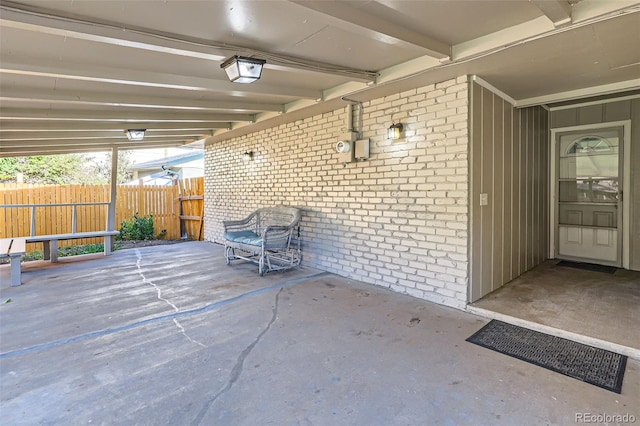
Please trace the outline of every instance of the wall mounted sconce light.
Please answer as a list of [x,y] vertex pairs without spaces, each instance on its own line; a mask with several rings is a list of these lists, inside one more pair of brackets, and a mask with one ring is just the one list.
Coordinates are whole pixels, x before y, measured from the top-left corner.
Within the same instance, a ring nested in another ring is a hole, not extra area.
[[144,138],[146,129],[128,129],[126,130],[127,138],[131,141],[142,141]]
[[395,140],[396,140],[400,139],[402,131],[403,131],[403,127],[402,123],[392,123],[392,124],[388,129],[387,136],[388,134],[388,139]]
[[243,160],[244,162],[248,162],[253,160],[253,151],[245,151],[243,154]]
[[265,60],[235,55],[225,60],[220,66],[225,70],[230,81],[238,83],[251,83],[257,80],[261,77],[261,73],[266,60]]

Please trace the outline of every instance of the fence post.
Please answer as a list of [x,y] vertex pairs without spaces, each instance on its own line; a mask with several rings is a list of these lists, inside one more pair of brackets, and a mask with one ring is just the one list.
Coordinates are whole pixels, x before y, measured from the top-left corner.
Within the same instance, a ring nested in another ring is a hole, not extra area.
[[144,216],[146,211],[144,203],[145,199],[144,194],[144,186],[142,185],[138,185],[137,188],[137,213],[138,213],[142,216]]

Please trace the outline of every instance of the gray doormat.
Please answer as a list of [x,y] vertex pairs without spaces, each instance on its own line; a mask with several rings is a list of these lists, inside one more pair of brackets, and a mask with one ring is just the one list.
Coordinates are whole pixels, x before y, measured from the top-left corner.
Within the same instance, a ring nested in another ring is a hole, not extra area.
[[478,345],[548,369],[619,394],[621,390],[627,357],[619,354],[543,333],[495,320],[494,319],[466,340]]
[[573,268],[606,273],[613,274],[617,271],[617,267],[594,264],[580,262],[568,261],[561,260],[563,261],[558,262],[557,266],[569,267]]

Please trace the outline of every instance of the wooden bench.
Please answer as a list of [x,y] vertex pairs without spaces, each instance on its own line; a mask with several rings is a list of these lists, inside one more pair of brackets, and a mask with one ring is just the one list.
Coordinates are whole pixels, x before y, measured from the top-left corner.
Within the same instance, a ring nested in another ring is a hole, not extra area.
[[41,235],[24,237],[27,243],[43,242],[43,256],[45,260],[49,260],[53,263],[58,262],[58,241],[65,240],[88,238],[104,237],[104,255],[110,255],[112,245],[113,237],[119,234],[119,231],[94,231],[90,232],[80,232],[64,234]]
[[20,263],[22,254],[23,256],[26,252],[26,240],[23,238],[5,238],[0,240],[0,258],[10,257],[10,266],[11,286],[21,286],[21,267]]

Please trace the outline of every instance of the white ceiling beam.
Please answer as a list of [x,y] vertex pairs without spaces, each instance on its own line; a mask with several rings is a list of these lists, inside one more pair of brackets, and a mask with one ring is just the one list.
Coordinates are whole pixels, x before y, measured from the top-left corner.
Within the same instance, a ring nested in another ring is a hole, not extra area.
[[253,115],[239,114],[213,114],[179,113],[159,112],[155,113],[151,112],[131,113],[123,114],[122,112],[106,111],[96,112],[92,111],[74,110],[24,109],[18,109],[0,108],[0,120],[19,121],[17,120],[32,121],[104,122],[116,122],[125,124],[130,127],[130,123],[142,122],[155,123],[171,122],[176,123],[223,122],[240,121],[253,122],[255,117]]
[[195,139],[184,140],[184,139],[173,138],[173,139],[156,140],[150,141],[145,140],[141,141],[110,141],[106,140],[100,141],[90,140],[85,142],[71,141],[65,143],[60,141],[47,143],[36,141],[29,143],[25,143],[21,145],[11,146],[3,144],[0,148],[6,151],[11,149],[16,150],[22,148],[58,148],[71,147],[114,146],[145,147],[149,145],[167,145],[169,144],[180,145],[193,142]]
[[530,0],[534,5],[540,9],[547,18],[557,27],[571,23],[572,6],[567,0]]
[[192,142],[175,141],[153,142],[147,142],[146,141],[133,143],[115,143],[78,145],[42,147],[29,147],[7,148],[0,146],[0,157],[11,157],[37,155],[52,155],[72,153],[95,152],[108,151],[115,147],[121,150],[143,149],[167,147],[179,147]]
[[559,93],[524,99],[520,99],[516,101],[516,107],[525,107],[537,105],[541,105],[590,97],[640,89],[640,79],[631,80],[591,87],[567,91]]
[[15,102],[39,104],[50,104],[75,106],[139,108],[173,110],[194,111],[207,111],[212,112],[216,111],[253,113],[265,111],[284,112],[284,105],[280,104],[236,101],[213,101],[190,99],[160,99],[156,97],[143,97],[135,95],[121,95],[93,93],[84,93],[43,90],[20,90],[9,87],[0,89],[0,104],[7,106],[7,102]]
[[[95,139],[89,138],[85,138],[61,140],[48,140],[30,139],[18,141],[2,141],[0,147],[5,148],[38,147],[54,147],[92,145],[130,144],[134,141],[129,141],[126,137],[115,140],[101,138]],[[190,142],[201,138],[201,136],[195,136],[187,138],[169,136],[149,139],[145,136],[144,143],[184,143],[186,140]]]
[[[453,46],[452,50],[453,54],[452,61],[457,62],[494,53],[495,51],[556,34],[560,32],[614,17],[622,13],[635,13],[640,12],[640,2],[631,0],[602,1],[598,0],[583,0],[573,5],[571,13],[572,23],[557,29],[548,16],[541,16],[535,19]],[[550,3],[562,0],[540,0],[541,3]]]
[[451,54],[451,46],[441,41],[409,29],[404,26],[396,24],[387,19],[384,19],[348,5],[347,2],[326,1],[288,0],[296,4],[316,11],[348,23],[410,44],[424,49],[428,55],[443,61],[448,60]]
[[[4,145],[6,143],[23,141],[27,142],[32,141],[44,141],[99,140],[128,140],[124,131],[116,132],[93,131],[81,132],[50,132],[46,133],[40,132],[31,132],[27,131],[21,132],[15,132],[0,130],[0,144]],[[212,131],[203,132],[189,131],[145,131],[145,140],[165,138],[181,139],[206,137],[212,135]]]
[[[341,85],[332,87],[327,89],[323,91],[323,101],[327,101],[344,96],[366,89],[369,85],[357,82],[349,82]],[[285,105],[286,112],[294,111],[301,108],[301,106],[305,101],[304,100],[297,102],[295,101]]]
[[423,73],[430,69],[442,66],[442,64],[435,58],[428,56],[423,56],[388,68],[380,72],[380,76],[378,79],[378,84],[389,83],[409,76]]
[[242,87],[250,85],[235,84],[227,80],[218,80],[211,78],[204,78],[151,72],[128,69],[126,70],[102,66],[98,67],[92,67],[86,64],[76,64],[66,62],[64,67],[52,65],[44,67],[23,63],[17,64],[4,61],[0,65],[0,73],[81,81],[119,85],[190,91],[200,91],[239,96],[249,97],[258,94],[287,96],[297,98],[317,99],[321,95],[320,91],[288,86],[278,86],[266,84],[254,85],[250,87]]
[[573,23],[581,23],[585,21],[589,21],[595,18],[611,15],[615,15],[622,12],[627,13],[640,12],[640,2],[636,0],[617,0],[613,1],[591,0],[583,0],[573,5],[572,17]]
[[278,68],[297,69],[332,75],[338,75],[364,81],[375,81],[375,73],[306,59],[272,53],[224,43],[131,26],[124,27],[120,24],[106,21],[89,20],[75,16],[64,15],[47,9],[26,5],[11,1],[4,1],[0,6],[2,13],[0,17],[0,26],[37,32],[51,35],[109,44],[117,46],[209,60],[217,64],[234,54],[252,55],[269,59],[266,68]]
[[[3,120],[1,124],[1,129],[0,133],[15,132],[70,132],[101,131],[122,132],[124,128],[122,124],[117,122],[98,123],[92,122],[81,122],[77,123],[69,122],[32,122]],[[147,131],[176,130],[174,131],[194,131],[205,132],[214,129],[228,129],[232,126],[230,122],[208,122],[186,123],[164,123],[139,121],[135,122],[126,123],[127,128],[147,129]]]
[[[322,101],[329,101],[364,89],[369,86],[365,83],[352,81],[323,91]],[[291,102],[284,105],[284,113],[289,113],[311,107],[318,104],[318,101],[314,101],[302,99]],[[280,114],[266,111],[261,113],[256,114],[256,123],[268,120],[278,116]],[[233,127],[237,128],[252,124],[248,123],[239,123]]]
[[520,41],[535,37],[555,29],[553,25],[546,16],[541,16],[535,19],[471,40],[453,46],[453,60],[458,61],[487,53],[516,43]]
[[2,13],[0,20],[0,25],[9,28],[13,28],[51,35],[138,49],[221,62],[225,59],[225,53],[212,53],[212,47],[199,43],[173,40],[169,37],[161,39],[151,33],[147,34],[134,28],[123,28],[117,29],[115,23],[84,21],[78,18],[67,17],[42,9],[7,1],[0,6]]

